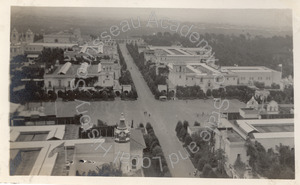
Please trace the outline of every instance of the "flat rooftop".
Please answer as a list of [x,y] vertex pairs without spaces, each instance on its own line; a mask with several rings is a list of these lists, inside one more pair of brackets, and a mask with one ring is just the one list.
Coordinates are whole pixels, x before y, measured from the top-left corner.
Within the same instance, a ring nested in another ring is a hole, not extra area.
[[275,71],[271,69],[263,66],[223,66],[222,65],[221,70],[225,71],[238,72],[270,72]]
[[261,133],[277,132],[294,132],[294,126],[275,126],[269,125],[271,126],[255,126],[256,129]]
[[206,51],[202,49],[197,47],[195,48],[184,48],[177,46],[150,46],[149,49],[155,51],[156,51],[162,54],[172,56],[192,56],[201,55],[205,55]]
[[253,120],[240,120],[238,121],[243,121],[254,126],[259,126],[276,125],[284,125],[282,126],[290,125],[294,125],[294,119],[257,119]]
[[254,138],[257,139],[272,139],[287,138],[294,138],[294,132],[276,132],[272,133],[253,133]]
[[229,121],[225,118],[221,118],[222,128],[223,133],[226,127],[227,129],[227,139],[231,142],[239,142],[243,140],[244,142],[247,138],[248,133],[249,134],[253,134],[253,137],[257,139],[271,139],[290,138],[294,138],[294,119],[271,119],[239,120],[233,120]]
[[15,158],[17,154],[21,156],[21,159],[18,166],[17,166],[12,174],[9,175],[30,175],[31,172],[35,163],[40,152],[40,150],[38,149],[31,150],[21,149],[22,150],[15,149],[11,149],[10,152],[10,159],[12,159],[19,160]]
[[227,130],[227,139],[231,142],[242,142],[246,141],[233,129],[229,129],[231,130]]
[[241,108],[240,110],[244,111],[246,114],[258,114],[259,112],[260,111],[253,108]]
[[236,120],[237,124],[239,127],[239,128],[243,130],[248,134],[252,132],[257,132],[262,134],[279,133],[283,133],[294,132],[294,119],[257,119],[253,120]]
[[199,71],[206,73],[210,73],[219,74],[220,72],[219,70],[215,69],[212,67],[204,63],[199,63],[199,62],[197,63],[189,63],[188,65]]
[[44,47],[53,47],[66,48],[70,48],[79,44],[69,43],[47,43],[37,42],[35,43],[30,43],[31,46],[40,45]]
[[63,139],[65,131],[65,125],[53,125],[49,126],[14,126],[10,127],[10,141],[13,142],[19,142],[38,141],[44,141],[49,140],[54,138],[57,139]]

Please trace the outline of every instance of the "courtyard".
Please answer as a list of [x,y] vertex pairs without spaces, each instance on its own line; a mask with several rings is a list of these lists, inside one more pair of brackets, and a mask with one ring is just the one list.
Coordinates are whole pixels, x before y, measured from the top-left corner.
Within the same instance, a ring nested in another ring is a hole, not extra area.
[[[119,117],[123,111],[129,125],[133,122],[134,126],[136,126],[140,123],[144,123],[151,122],[151,117],[156,117],[155,113],[146,107],[142,106],[139,99],[135,101],[124,101],[117,99],[114,101],[96,101],[92,102],[84,101],[78,101],[64,102],[60,101],[54,102],[46,102],[42,104],[45,108],[45,113],[50,112],[55,112],[58,117],[73,116],[78,112],[88,116],[91,118],[91,123],[97,124],[98,120],[101,120],[108,125],[114,125],[119,122]],[[207,121],[211,115],[216,116],[215,112],[219,112],[219,109],[214,107],[214,103],[212,99],[207,100],[178,100],[162,102],[158,100],[154,100],[157,105],[156,111],[163,113],[162,115],[166,124],[170,130],[174,130],[176,123],[180,120],[182,121],[187,120],[192,126],[195,121],[202,122]],[[222,112],[238,112],[240,107],[245,107],[244,103],[237,100],[229,100],[229,108],[225,111],[223,108],[227,106],[226,102],[220,110]],[[143,114],[147,111],[147,115]]]

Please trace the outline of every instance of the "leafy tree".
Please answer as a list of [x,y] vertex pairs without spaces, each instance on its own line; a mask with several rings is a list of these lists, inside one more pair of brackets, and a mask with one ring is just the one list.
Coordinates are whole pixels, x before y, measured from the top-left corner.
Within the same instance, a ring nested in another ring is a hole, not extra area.
[[278,84],[272,83],[271,86],[272,89],[280,89],[280,85]]
[[202,175],[204,176],[202,177],[209,178],[209,173],[210,175],[213,171],[213,170],[210,164],[206,163],[208,164],[205,164],[202,171],[203,171]]
[[75,97],[75,93],[73,91],[69,90],[68,92],[67,90],[67,96],[69,101],[74,101]]
[[194,126],[200,126],[200,123],[196,121],[195,120]]
[[243,175],[246,169],[246,164],[242,162],[240,156],[238,155],[236,160],[234,164],[234,168],[238,173],[240,177],[243,177]]
[[158,155],[156,154],[162,154],[163,153],[161,147],[158,145],[156,145],[152,150],[153,155],[156,156]]
[[291,168],[291,169],[295,169],[295,155],[294,150],[293,150],[289,148],[291,147],[287,146],[281,144],[278,146],[276,146],[276,149],[279,153],[279,161],[281,165],[285,165]]
[[206,96],[210,97],[212,94],[211,90],[209,88],[206,93]]
[[227,159],[225,155],[225,154],[224,150],[220,149],[217,149],[215,153],[215,160],[218,161],[218,171],[222,173],[221,174],[225,173],[224,166]]
[[114,168],[112,163],[110,164],[104,164],[103,163],[102,168],[97,167],[98,175],[101,176],[122,176],[122,171],[120,169],[116,169]]
[[146,124],[146,128],[147,132],[149,129],[153,129],[152,125],[148,122]]
[[153,150],[156,146],[160,146],[158,139],[156,139],[151,142],[150,150],[153,152]]
[[198,162],[202,156],[202,154],[199,150],[194,156],[194,158],[193,158],[195,162]]
[[213,89],[211,92],[212,96],[215,98],[220,98],[220,93],[218,89]]
[[180,121],[178,121],[175,129],[176,133],[178,134],[183,126],[182,122]]
[[108,95],[106,91],[103,91],[102,93],[102,97],[105,101],[106,100],[108,99]]
[[187,129],[189,125],[188,121],[185,120],[183,123],[183,127],[187,130]]
[[148,134],[151,135],[155,135],[153,128],[149,128],[151,129],[147,130]]
[[180,139],[180,140],[184,141],[185,137],[186,137],[187,133],[186,129],[184,127],[182,128],[181,129],[178,136]]
[[192,138],[191,137],[189,134],[187,134],[184,141],[186,146],[187,146],[192,142]]
[[197,169],[200,171],[202,171],[204,166],[207,162],[208,161],[203,158],[201,158],[200,160],[199,158],[197,165]]
[[151,140],[151,136],[149,134],[145,134],[147,135],[144,135],[145,145],[146,143],[147,148],[150,148]]
[[266,86],[265,85],[263,82],[254,82],[254,84],[257,88],[262,89]]
[[[248,139],[246,143],[247,149],[247,155],[251,156],[250,157],[249,160],[249,164],[253,169],[255,171],[261,175],[262,176],[264,176],[268,178],[289,178],[294,177],[294,151],[292,150],[287,146],[281,145],[277,147],[278,154],[275,153],[271,150],[266,151],[265,149],[259,142],[255,141],[254,143],[249,140]],[[281,175],[277,176],[274,176],[274,172],[279,170]],[[285,173],[281,173],[284,169]]]
[[41,95],[41,99],[46,102],[49,101],[49,95],[45,92],[44,91]]
[[64,98],[64,93],[60,90],[59,90],[57,95],[58,95],[59,98]]
[[81,175],[77,170],[76,172],[76,176],[122,176],[122,171],[119,169],[114,168],[113,164],[112,163],[108,164],[106,163],[102,165],[101,168],[97,166],[97,171],[88,170],[90,171],[86,174],[84,171]]
[[210,178],[218,178],[217,174],[212,170],[209,172],[207,177]]
[[13,58],[10,62],[13,63],[20,63],[27,62],[28,61],[26,56],[24,55],[18,55],[14,57]]
[[50,90],[48,92],[49,98],[51,101],[55,101],[57,99],[57,95],[54,91]]

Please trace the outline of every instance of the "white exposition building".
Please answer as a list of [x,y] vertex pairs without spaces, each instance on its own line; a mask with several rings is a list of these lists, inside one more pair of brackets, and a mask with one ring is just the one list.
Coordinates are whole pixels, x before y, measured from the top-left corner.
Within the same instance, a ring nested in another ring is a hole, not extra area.
[[233,168],[235,163],[238,158],[248,166],[249,158],[247,154],[247,147],[246,145],[249,141],[253,143],[256,141],[260,143],[266,150],[273,149],[274,152],[278,152],[275,147],[281,145],[289,146],[292,150],[294,147],[294,118],[261,119],[260,114],[263,114],[283,116],[284,112],[276,102],[272,101],[265,105],[263,104],[259,105],[257,101],[252,97],[247,103],[245,108],[240,108],[240,117],[236,119],[227,119],[224,113],[224,117],[220,118],[218,127],[214,129],[215,149],[222,149],[225,153],[227,159],[225,165],[232,173],[236,175],[234,168]]
[[249,156],[247,156],[247,148],[245,145],[245,143],[248,138],[253,141],[257,141],[263,145],[266,150],[271,148],[276,152],[276,146],[279,146],[281,144],[289,146],[294,149],[294,119],[251,119],[230,121],[224,118],[221,118],[221,124],[215,131],[215,142],[216,140],[215,148],[224,150],[228,159],[227,163],[233,166],[238,156],[244,163],[248,163]]
[[216,59],[213,55],[211,50],[207,50],[200,48],[185,48],[178,46],[149,46],[144,51],[145,61],[150,61],[156,64],[156,69],[168,66],[169,70],[169,74],[168,78],[170,83],[175,86],[192,86],[196,85],[201,87],[205,92],[209,89],[219,88],[220,86],[235,85],[252,85],[256,82],[264,83],[265,86],[270,86],[274,83],[277,84],[281,84],[281,72],[273,70],[263,66],[224,66],[220,67],[215,64]]
[[270,86],[274,83],[279,84],[281,80],[281,73],[280,71],[276,71],[263,66],[223,66],[225,67],[221,67],[221,72],[226,73],[232,73],[238,76],[238,79],[237,83],[240,84],[250,84],[254,82],[261,82],[265,84],[265,86]]
[[[70,90],[71,88],[71,81],[77,79],[75,78],[82,79],[90,79],[91,84],[86,83],[85,85],[88,87],[93,87],[97,86],[106,87],[114,87],[116,83],[119,84],[118,80],[121,74],[120,70],[120,66],[118,61],[109,60],[101,60],[98,65],[90,65],[86,62],[79,65],[72,65],[69,61],[63,65],[56,65],[45,73],[44,77],[45,87],[49,90],[54,88],[56,90],[65,90],[63,89]],[[72,85],[76,86],[77,82]]]
[[169,74],[168,78],[172,84],[180,86],[192,86],[196,85],[201,87],[205,92],[209,89],[213,89],[221,87],[220,85],[224,86],[233,85],[252,85],[256,82],[264,83],[265,86],[270,86],[274,83],[279,85],[281,82],[281,72],[276,71],[262,66],[245,66],[241,67],[237,66],[227,67],[222,67],[219,69],[217,69],[208,64],[204,63],[196,62],[190,62],[186,63],[168,63],[169,70]]
[[169,70],[169,74],[168,78],[170,82],[171,83],[178,86],[200,86],[203,91],[205,92],[209,89],[219,88],[221,84],[222,85],[224,86],[229,85],[237,85],[238,77],[235,75],[231,73],[222,73],[218,70],[204,63],[198,63],[178,63],[174,64],[170,63],[168,64]]

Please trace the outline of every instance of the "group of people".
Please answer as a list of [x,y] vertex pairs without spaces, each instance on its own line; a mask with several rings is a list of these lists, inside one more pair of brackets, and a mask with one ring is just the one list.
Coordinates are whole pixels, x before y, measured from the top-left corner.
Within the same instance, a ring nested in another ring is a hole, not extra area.
[[[202,115],[201,113],[202,117],[207,114],[203,112],[202,111]],[[201,114],[197,113],[197,117],[199,117],[199,115]]]

